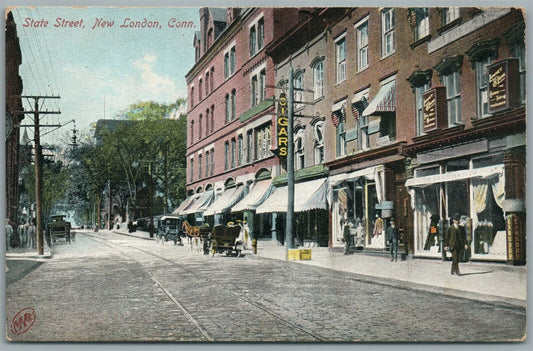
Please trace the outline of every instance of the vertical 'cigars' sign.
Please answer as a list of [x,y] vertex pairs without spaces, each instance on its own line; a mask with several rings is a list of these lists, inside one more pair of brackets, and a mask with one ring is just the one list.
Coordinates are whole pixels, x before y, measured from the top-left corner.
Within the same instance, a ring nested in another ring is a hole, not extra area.
[[277,122],[277,148],[278,146],[277,154],[279,158],[284,158],[287,156],[288,140],[288,130],[287,132],[288,123],[287,98],[285,93],[281,93],[279,97],[278,107]]

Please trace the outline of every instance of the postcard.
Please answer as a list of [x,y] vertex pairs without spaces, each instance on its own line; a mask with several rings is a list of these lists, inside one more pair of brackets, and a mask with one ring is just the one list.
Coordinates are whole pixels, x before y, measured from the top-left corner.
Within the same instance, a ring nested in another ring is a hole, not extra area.
[[42,343],[253,343],[323,344],[410,343],[494,343],[523,344],[527,340],[526,129],[526,11],[520,7],[311,7],[104,7],[18,6],[5,8],[6,57],[5,170],[6,235],[5,338],[9,344]]

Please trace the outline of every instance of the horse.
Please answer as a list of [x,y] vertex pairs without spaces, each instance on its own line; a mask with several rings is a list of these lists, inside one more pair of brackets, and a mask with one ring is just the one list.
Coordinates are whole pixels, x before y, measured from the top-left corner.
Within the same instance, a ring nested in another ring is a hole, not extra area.
[[200,251],[203,245],[202,244],[202,240],[203,240],[200,234],[200,227],[198,226],[194,226],[190,225],[187,221],[183,221],[182,226],[182,227],[186,233],[188,238],[189,250],[193,251],[195,248],[198,253]]

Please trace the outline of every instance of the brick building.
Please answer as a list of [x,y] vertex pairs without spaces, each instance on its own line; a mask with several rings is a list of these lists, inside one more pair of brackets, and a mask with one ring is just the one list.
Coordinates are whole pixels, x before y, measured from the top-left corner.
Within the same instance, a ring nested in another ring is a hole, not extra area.
[[15,23],[13,17],[12,12],[8,12],[6,18],[6,99],[6,132],[10,132],[6,137],[6,162],[5,166],[6,172],[6,217],[17,223],[19,214],[18,209],[19,185],[18,181],[19,177],[19,159],[20,123],[24,117],[21,95],[23,89],[22,80],[19,74],[19,67],[22,62],[22,58],[20,46]]
[[[236,217],[244,217],[251,223],[255,219],[249,212],[254,209],[257,202],[268,189],[272,177],[279,173],[278,160],[271,151],[274,112],[274,73],[271,59],[266,56],[264,48],[297,21],[297,9],[263,8],[238,9],[202,8],[200,12],[200,31],[195,34],[194,41],[196,62],[186,76],[188,87],[188,126],[187,157],[188,163],[187,198],[174,213],[185,215],[192,221],[199,222],[207,221],[213,224],[223,223]],[[271,237],[271,224],[260,219],[251,224],[257,236]],[[230,208],[246,195],[252,203],[241,207],[237,215],[230,214]]]
[[[525,27],[522,11],[511,8],[447,8],[327,8],[283,9],[284,36],[274,35],[269,44],[265,40],[267,86],[286,84],[290,65],[295,72],[293,83],[297,89],[294,99],[307,104],[295,104],[295,144],[296,194],[303,195],[295,200],[296,238],[324,244],[324,230],[331,248],[342,246],[342,224],[347,220],[362,223],[365,251],[386,249],[383,230],[391,218],[396,218],[404,250],[421,257],[442,258],[442,236],[455,212],[460,215],[467,230],[470,248],[467,253],[472,259],[502,261],[518,264],[525,263]],[[267,108],[250,118],[254,109],[244,112],[234,127],[216,128],[216,137],[189,148],[189,157],[195,162],[201,145],[212,145],[220,162],[208,183],[194,178],[188,182],[191,195],[215,183],[237,178],[236,183],[252,181],[254,172],[265,169],[272,179],[270,194],[249,216],[267,223],[274,234],[282,224],[286,177],[284,164],[279,165],[273,155],[240,167],[224,169],[225,150],[238,150],[240,130],[246,143],[246,128],[250,122],[273,116],[275,104],[269,102]],[[236,78],[250,81],[245,75],[263,67],[238,47],[235,52],[236,61],[245,66]],[[240,15],[243,21],[239,30],[245,43],[251,42],[254,14],[265,10],[247,9]],[[202,84],[199,76],[207,73],[206,66],[198,63],[188,76],[189,89]],[[246,106],[253,88],[253,78],[249,90],[237,96],[237,106]],[[190,108],[191,125],[207,107]],[[220,91],[218,100],[234,88],[236,83]],[[267,96],[279,96],[281,89],[267,89]],[[228,45],[217,50],[221,56],[228,52]],[[327,205],[310,206],[309,201],[323,202]],[[270,138],[269,145],[275,152],[277,144]],[[296,22],[292,27],[284,20],[289,17]],[[270,135],[274,134],[276,125],[270,124]],[[224,33],[231,33],[229,24]]]

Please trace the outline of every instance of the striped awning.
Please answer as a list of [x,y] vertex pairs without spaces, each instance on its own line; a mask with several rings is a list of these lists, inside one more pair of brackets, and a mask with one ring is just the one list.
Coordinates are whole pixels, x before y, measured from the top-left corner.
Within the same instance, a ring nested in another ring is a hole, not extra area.
[[256,182],[251,189],[248,194],[244,196],[244,198],[231,208],[231,212],[236,212],[250,210],[255,210],[265,199],[273,189],[271,189],[272,180],[268,179]]
[[368,105],[363,112],[363,116],[367,116],[384,112],[395,112],[396,108],[396,85],[395,80],[387,83],[382,86],[377,94]]
[[199,212],[204,212],[211,202],[213,198],[213,190],[209,190],[200,194],[200,195],[193,203],[180,213],[178,214],[183,215],[193,214]]
[[208,216],[216,214],[222,213],[228,210],[236,203],[241,199],[245,189],[245,186],[242,185],[225,190],[204,212],[204,216]]
[[178,215],[183,211],[188,208],[195,199],[199,197],[200,194],[193,194],[185,199],[178,207],[178,208],[173,211],[172,214],[173,215]]
[[[328,209],[327,198],[327,178],[318,179],[295,184],[294,199],[294,212],[301,212],[316,209]],[[275,188],[271,195],[259,206],[255,209],[257,214],[263,213],[282,212],[287,212],[288,204],[288,186],[281,186]]]

